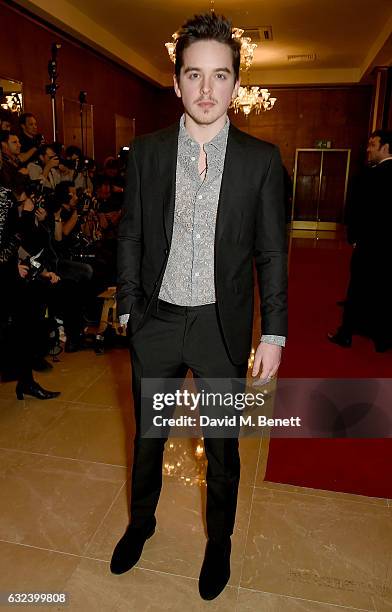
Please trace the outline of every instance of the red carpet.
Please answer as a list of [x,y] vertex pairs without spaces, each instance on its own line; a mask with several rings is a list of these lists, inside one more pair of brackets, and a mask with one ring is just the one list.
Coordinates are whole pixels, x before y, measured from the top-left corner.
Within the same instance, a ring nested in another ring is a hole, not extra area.
[[[341,317],[341,310],[335,302],[344,298],[347,285],[351,248],[343,243],[331,240],[294,240],[290,261],[289,308],[289,336],[279,373],[279,378],[392,378],[392,351],[382,354],[375,353],[372,341],[366,338],[354,336],[352,349],[343,349],[330,343],[326,338],[326,332],[336,329]],[[267,469],[265,479],[269,481],[378,497],[392,498],[392,439],[284,439],[272,438],[270,442]]]

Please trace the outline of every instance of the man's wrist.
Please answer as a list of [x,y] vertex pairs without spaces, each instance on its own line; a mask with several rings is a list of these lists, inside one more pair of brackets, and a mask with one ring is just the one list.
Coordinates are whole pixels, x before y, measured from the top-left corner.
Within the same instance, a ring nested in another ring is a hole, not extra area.
[[286,337],[284,336],[265,334],[266,335],[263,334],[260,341],[269,344],[273,344],[281,347],[285,347]]

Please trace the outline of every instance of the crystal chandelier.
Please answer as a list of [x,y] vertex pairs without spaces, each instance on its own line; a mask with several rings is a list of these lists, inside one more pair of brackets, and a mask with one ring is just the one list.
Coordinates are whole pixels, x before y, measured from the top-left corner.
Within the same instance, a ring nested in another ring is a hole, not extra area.
[[5,95],[4,96],[3,101],[0,106],[4,109],[9,111],[14,112],[20,113],[22,109],[22,93],[10,93]]
[[[232,28],[232,37],[241,43],[240,58],[240,69],[245,71],[249,69],[253,60],[254,50],[257,46],[257,44],[251,42],[251,38],[242,36],[244,30],[239,28]],[[176,43],[180,33],[177,31],[172,34],[172,41],[164,43],[172,62],[175,63],[175,59],[176,55],[175,51],[176,47]]]
[[256,114],[271,110],[274,106],[277,98],[271,97],[270,92],[265,88],[261,88],[258,86],[248,86],[244,87],[239,87],[238,94],[236,98],[231,102],[230,108],[233,108],[235,113],[237,113],[241,110],[245,116],[249,115],[254,110]]
[[254,51],[258,44],[252,42],[250,37],[242,37],[244,30],[240,28],[232,28],[232,37],[238,41],[241,45],[241,49],[240,54],[241,58],[240,63],[240,69],[245,71],[249,69],[253,61]]

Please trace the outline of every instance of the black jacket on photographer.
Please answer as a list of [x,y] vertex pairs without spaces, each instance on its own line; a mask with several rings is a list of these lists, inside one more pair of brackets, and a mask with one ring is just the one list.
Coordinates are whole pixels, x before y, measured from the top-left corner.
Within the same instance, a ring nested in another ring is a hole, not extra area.
[[57,272],[58,257],[53,242],[53,229],[49,220],[37,221],[36,214],[36,206],[33,210],[22,210],[21,214],[18,221],[18,230],[21,237],[21,247],[31,256],[35,256],[41,251],[43,252],[39,257],[39,261],[42,265],[42,269],[53,272]]

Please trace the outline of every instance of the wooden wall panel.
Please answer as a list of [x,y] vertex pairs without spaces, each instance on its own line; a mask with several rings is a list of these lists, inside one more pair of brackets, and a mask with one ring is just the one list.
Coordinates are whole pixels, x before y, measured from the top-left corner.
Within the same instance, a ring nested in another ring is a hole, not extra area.
[[283,161],[291,177],[294,170],[295,148],[310,148],[315,146],[315,141],[323,139],[330,140],[332,148],[352,148],[351,172],[356,172],[365,159],[365,152],[368,135],[371,99],[371,88],[363,86],[353,86],[349,87],[271,89],[271,95],[278,98],[274,110],[258,115],[251,114],[248,119],[239,115],[233,116],[233,122],[239,127],[260,138],[273,142],[280,147]]
[[94,119],[94,144],[96,160],[102,161],[105,157],[116,153],[115,113],[136,118],[136,133],[140,134],[152,131],[156,128],[156,100],[160,89],[96,53],[53,31],[9,6],[0,0],[0,20],[1,26],[0,49],[0,75],[22,81],[25,100],[25,110],[37,115],[41,130],[50,141],[52,132],[50,98],[45,93],[45,86],[49,81],[47,66],[53,41],[62,44],[58,57],[59,85],[57,105],[60,131],[59,135],[62,140],[61,109],[61,96],[77,102],[80,90],[88,91],[87,102],[93,105]]

